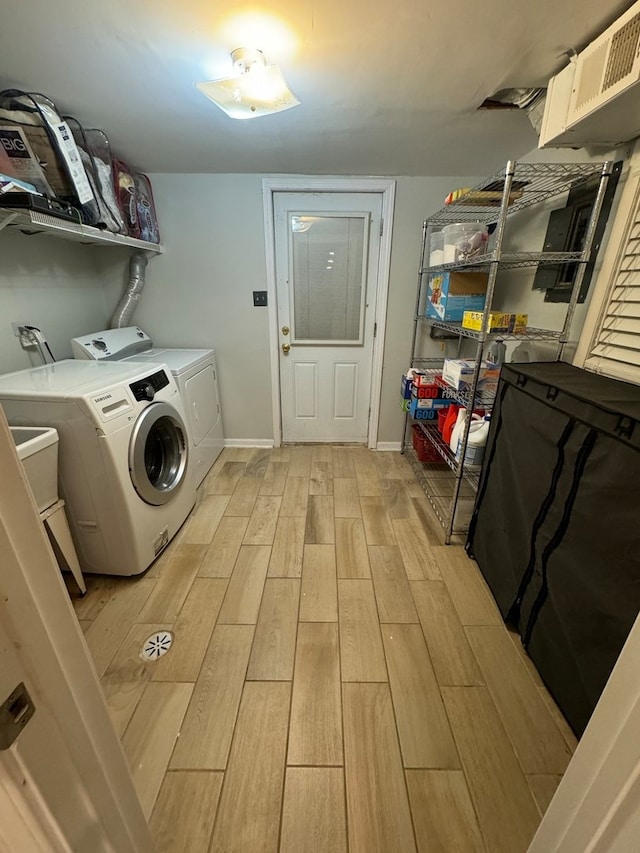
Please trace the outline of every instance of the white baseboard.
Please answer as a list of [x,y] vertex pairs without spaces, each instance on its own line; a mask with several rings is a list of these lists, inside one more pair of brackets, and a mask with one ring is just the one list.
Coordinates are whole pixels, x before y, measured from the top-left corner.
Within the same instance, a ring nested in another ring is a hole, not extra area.
[[375,449],[378,451],[401,451],[401,442],[378,442]]
[[274,444],[273,439],[241,439],[225,438],[224,443],[224,447],[237,447],[260,448],[273,448]]

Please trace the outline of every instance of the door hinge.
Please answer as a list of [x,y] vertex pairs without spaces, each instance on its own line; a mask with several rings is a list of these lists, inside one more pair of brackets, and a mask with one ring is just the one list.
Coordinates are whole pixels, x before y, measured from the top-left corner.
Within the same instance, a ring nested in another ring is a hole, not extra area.
[[0,750],[7,750],[15,741],[35,712],[35,707],[24,684],[20,682],[0,707]]
[[382,218],[380,222],[380,226],[379,235],[381,236],[383,235],[384,225],[384,221]]
[[377,335],[377,322],[374,322],[373,337],[375,338]]

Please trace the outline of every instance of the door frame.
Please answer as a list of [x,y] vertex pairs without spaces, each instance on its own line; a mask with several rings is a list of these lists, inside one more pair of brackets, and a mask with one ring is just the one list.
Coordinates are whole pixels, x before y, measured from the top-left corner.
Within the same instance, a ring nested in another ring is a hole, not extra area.
[[375,314],[376,334],[373,341],[370,405],[367,446],[374,450],[377,444],[382,384],[382,374],[390,268],[396,181],[392,179],[374,178],[294,176],[296,177],[265,178],[262,182],[265,236],[266,273],[271,376],[273,430],[274,447],[282,445],[281,393],[279,363],[279,332],[277,306],[275,240],[274,194],[281,192],[374,193],[381,195],[383,231],[380,240],[380,246]]
[[[121,744],[111,721],[99,680],[50,544],[39,516],[3,412],[0,406],[0,552],[3,556],[0,577],[0,618],[25,677],[25,682],[36,707],[35,716],[47,709],[59,734],[53,754],[75,768],[77,788],[73,793],[76,803],[82,803],[82,813],[73,818],[78,828],[90,821],[96,833],[103,841],[101,850],[117,850],[121,853],[148,853],[154,847]],[[4,829],[18,834],[24,829],[60,825],[62,848],[67,838],[54,806],[47,798],[47,791],[61,784],[54,766],[17,765],[10,750],[0,752],[0,775],[4,781],[2,795],[5,807],[10,793],[16,807],[22,808],[24,827],[16,823]],[[47,790],[27,792],[23,786],[8,786],[8,781],[18,770],[36,780],[46,778]]]
[[640,723],[640,682],[637,663],[640,651],[640,618],[638,616],[590,720],[555,794],[528,849],[528,853],[622,853],[632,849],[631,838],[637,838],[640,831],[640,741],[637,734]]

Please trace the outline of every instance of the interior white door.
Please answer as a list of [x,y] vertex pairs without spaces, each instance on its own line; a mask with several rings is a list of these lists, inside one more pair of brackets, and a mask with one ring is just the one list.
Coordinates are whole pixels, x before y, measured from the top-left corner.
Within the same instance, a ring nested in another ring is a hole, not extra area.
[[[114,730],[94,668],[20,462],[2,408],[0,407],[0,635],[0,706],[11,696],[7,713],[0,713],[0,851],[76,851],[82,853],[145,853],[152,850],[152,841],[117,734]],[[22,714],[25,706],[13,692],[20,683],[24,683],[36,709],[30,721]],[[20,724],[13,740],[4,737],[6,716],[15,718]],[[6,820],[6,812],[13,812],[15,819]]]
[[[4,748],[0,738],[0,850],[28,850],[37,853],[70,853],[71,849],[42,796],[33,772],[33,755],[39,755],[38,768],[58,777],[57,785],[66,787],[78,784],[77,775],[70,775],[68,766],[48,767],[48,756],[60,746],[60,739],[47,704],[35,699],[34,687],[30,685],[29,702],[36,707],[36,711],[12,744]],[[29,680],[0,619],[0,704],[16,693],[16,688]],[[3,736],[5,731],[7,717],[18,719],[21,714],[28,715],[27,699],[15,698],[11,713],[2,712]]]
[[377,193],[312,192],[306,193],[276,192],[274,196],[275,248],[280,360],[280,397],[283,442],[366,442],[368,431],[376,298],[378,274],[382,196]]

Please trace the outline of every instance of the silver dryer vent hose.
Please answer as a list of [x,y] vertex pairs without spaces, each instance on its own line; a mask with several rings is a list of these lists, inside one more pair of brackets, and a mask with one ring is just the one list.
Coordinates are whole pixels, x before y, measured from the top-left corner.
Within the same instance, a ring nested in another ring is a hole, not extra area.
[[136,252],[131,257],[129,263],[129,278],[127,286],[113,314],[111,322],[111,328],[119,328],[128,326],[145,285],[145,270],[149,260],[146,255],[140,252]]

